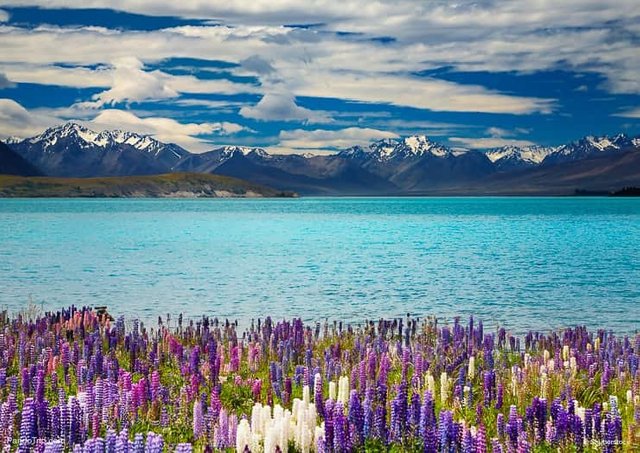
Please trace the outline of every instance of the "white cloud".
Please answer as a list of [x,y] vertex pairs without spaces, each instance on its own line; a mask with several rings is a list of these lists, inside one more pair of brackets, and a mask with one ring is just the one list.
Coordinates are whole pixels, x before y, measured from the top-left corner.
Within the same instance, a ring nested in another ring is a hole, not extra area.
[[356,145],[367,146],[371,141],[388,138],[396,138],[399,136],[392,132],[385,131],[369,128],[361,128],[351,127],[349,128],[334,130],[326,130],[322,129],[312,130],[302,130],[282,131],[279,136],[280,140],[279,147],[300,150],[308,150],[323,151],[335,150],[350,147]]
[[316,73],[308,75],[305,79],[307,84],[295,90],[296,94],[307,96],[340,98],[373,103],[384,103],[438,111],[475,112],[525,114],[538,112],[549,113],[553,107],[553,101],[549,99],[505,95],[488,90],[480,86],[458,84],[441,80],[365,74],[354,75]]
[[112,81],[110,89],[92,97],[97,106],[110,105],[124,101],[131,102],[148,100],[153,99],[161,99],[177,97],[178,93],[167,84],[165,80],[159,75],[159,71],[147,72],[143,71],[143,63],[134,57],[118,58],[113,63],[113,69],[111,72]]
[[486,133],[490,137],[450,137],[449,139],[452,143],[456,143],[472,149],[482,149],[495,148],[505,146],[517,146],[521,147],[530,146],[536,144],[528,140],[515,138],[513,137],[519,133],[528,133],[528,131],[519,128],[514,131],[494,126],[486,129]]
[[105,129],[121,129],[153,136],[160,141],[168,143],[175,143],[193,152],[201,152],[211,149],[211,144],[207,141],[198,137],[205,135],[228,135],[243,131],[243,127],[235,123],[225,122],[203,123],[180,123],[170,118],[156,117],[148,117],[142,118],[128,111],[114,109],[102,110],[92,121],[85,122],[88,126]]
[[484,149],[495,148],[509,145],[522,147],[535,145],[532,141],[509,138],[493,137],[474,138],[456,137],[451,137],[449,140],[454,143],[458,143],[472,149]]
[[[275,80],[294,95],[338,98],[371,103],[383,103],[442,111],[513,113],[547,112],[553,106],[550,100],[515,96],[492,91],[479,86],[472,86],[400,74],[390,75],[388,71],[417,71],[426,67],[424,49],[417,47],[389,47],[366,41],[346,41],[335,35],[307,31],[301,32],[280,27],[194,27],[190,26],[150,32],[111,31],[99,29],[38,29],[31,31],[13,28],[4,32],[2,38],[7,44],[0,52],[0,61],[6,61],[5,68],[10,77],[20,82],[18,71],[9,72],[10,63],[46,67],[56,63],[92,65],[134,57],[138,61],[157,61],[171,57],[212,58],[234,62],[245,61],[258,54],[277,71],[277,75],[267,74],[262,76],[265,87],[234,83],[227,80],[200,80],[192,76],[171,76],[160,71],[144,72],[139,65],[125,70],[122,83],[109,82],[114,88],[101,95],[107,100],[126,97],[135,98],[143,95],[170,96],[172,91],[180,93],[213,92],[229,94],[245,92],[270,92]],[[134,76],[141,78],[140,87],[127,85]],[[100,68],[96,71],[102,86],[106,74]],[[22,77],[34,77],[32,66]],[[73,77],[85,79],[85,75],[73,73]],[[409,58],[398,59],[398,55],[405,53]]]
[[15,86],[15,84],[10,80],[8,78],[4,73],[0,72],[0,89],[10,88]]
[[[242,111],[254,119],[288,118],[309,123],[316,114],[295,104],[295,96],[314,96],[375,104],[379,103],[440,111],[504,113],[511,114],[549,113],[555,109],[555,100],[521,96],[480,87],[413,76],[420,71],[447,66],[455,70],[526,73],[557,69],[596,74],[604,79],[602,88],[614,93],[640,94],[640,61],[637,57],[640,13],[636,0],[619,0],[613,3],[596,0],[567,0],[551,4],[543,0],[505,2],[465,0],[454,2],[403,0],[392,2],[361,0],[312,0],[301,3],[295,0],[206,2],[201,0],[87,0],[81,7],[103,7],[136,13],[214,19],[223,25],[178,27],[151,31],[122,31],[93,27],[41,27],[29,29],[0,25],[0,68],[11,81],[105,88],[98,103],[152,99],[178,100],[173,94],[192,93],[234,94],[247,92],[263,94],[261,102]],[[209,80],[145,70],[141,63],[130,71],[131,79],[116,81],[117,69],[109,65],[127,57],[146,64],[173,57],[197,58],[238,63],[238,67],[229,70],[237,75],[257,74],[262,86],[217,79]],[[77,8],[77,0],[14,0],[14,4]],[[274,88],[285,86],[292,99],[273,98]],[[404,132],[381,121],[356,124]],[[293,23],[324,23],[306,30],[281,26]],[[393,39],[385,45],[368,38],[386,36]],[[338,35],[330,31],[354,32]]]
[[213,146],[203,136],[215,135],[220,136],[230,135],[246,130],[243,126],[235,123],[224,122],[182,123],[170,118],[160,117],[140,117],[129,111],[114,109],[100,110],[96,116],[96,110],[81,110],[76,107],[57,109],[40,109],[28,110],[18,103],[10,99],[0,99],[0,138],[5,138],[13,136],[24,138],[39,134],[46,128],[57,125],[69,120],[74,120],[82,123],[93,129],[104,130],[120,129],[153,136],[159,140],[168,143],[175,143],[192,152],[200,152],[209,150]]
[[21,105],[13,100],[9,99],[0,99],[0,138],[4,139],[12,136],[23,138],[39,134],[45,129],[58,123],[59,119],[54,116],[46,114],[30,112]]
[[240,109],[239,113],[242,117],[265,121],[300,121],[306,123],[328,123],[332,121],[329,115],[325,112],[308,109],[297,105],[295,99],[291,94],[285,93],[269,93],[264,95],[260,101],[254,106],[246,106]]
[[637,107],[620,112],[614,115],[615,116],[627,118],[635,118],[640,119],[640,107]]

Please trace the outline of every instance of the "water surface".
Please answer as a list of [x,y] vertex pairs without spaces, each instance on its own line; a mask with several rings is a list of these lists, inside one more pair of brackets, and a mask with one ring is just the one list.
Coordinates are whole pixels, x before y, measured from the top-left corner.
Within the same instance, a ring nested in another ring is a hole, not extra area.
[[19,311],[30,300],[48,310],[72,304],[107,305],[112,313],[152,319],[160,314],[184,312],[188,316],[207,314],[247,321],[268,314],[277,317],[299,316],[306,320],[339,319],[350,321],[410,314],[446,317],[475,315],[491,326],[501,324],[518,331],[582,324],[630,333],[640,327],[640,199],[587,198],[306,198],[289,200],[238,200],[78,199],[0,200],[0,306]]

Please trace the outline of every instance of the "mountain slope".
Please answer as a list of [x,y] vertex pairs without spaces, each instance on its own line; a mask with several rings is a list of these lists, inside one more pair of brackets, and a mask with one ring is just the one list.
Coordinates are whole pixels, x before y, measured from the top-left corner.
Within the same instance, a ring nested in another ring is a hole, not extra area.
[[36,167],[31,164],[21,156],[15,152],[2,142],[0,142],[0,175],[36,176],[38,176],[42,174]]
[[376,193],[397,193],[398,189],[391,183],[367,172],[356,166],[345,165],[328,173],[321,178],[299,173],[293,173],[271,165],[261,165],[250,157],[240,153],[235,153],[232,157],[219,166],[214,170],[215,174],[231,176],[275,187],[281,190],[290,190],[307,195],[368,195]]
[[498,170],[507,171],[543,165],[547,166],[584,159],[595,156],[616,153],[634,148],[640,147],[640,138],[629,138],[624,134],[619,134],[613,137],[603,136],[599,137],[588,136],[576,141],[555,147],[546,147],[535,145],[525,147],[509,146],[491,149],[486,152],[487,156],[495,165]]
[[176,145],[162,143],[150,137],[121,131],[111,131],[95,132],[75,123],[68,123],[61,126],[48,129],[38,136],[20,141],[13,141],[9,145],[14,151],[47,174],[54,176],[74,177],[113,176],[155,174],[169,172],[177,162],[189,153]]
[[609,192],[621,189],[623,187],[640,185],[640,149],[631,148],[614,153],[606,153],[579,160],[575,160],[553,165],[546,165],[509,173],[497,173],[483,181],[473,184],[464,184],[441,191],[440,194],[467,194],[472,193],[480,195],[574,195],[577,189],[592,192]]
[[630,138],[623,134],[610,137],[588,137],[556,147],[531,146],[523,147],[510,146],[484,151],[455,151],[422,135],[380,140],[365,146],[354,146],[332,155],[270,155],[264,149],[236,146],[223,146],[201,154],[193,154],[176,145],[163,143],[151,137],[123,131],[94,132],[73,122],[47,130],[34,138],[10,142],[9,146],[32,165],[53,176],[82,177],[158,174],[173,172],[186,172],[225,175],[307,195],[399,195],[447,192],[474,194],[476,189],[506,193],[533,190],[543,193],[557,191],[566,192],[571,184],[581,184],[570,189],[588,188],[590,182],[617,188],[627,179],[623,172],[605,168],[610,160],[596,160],[605,157],[613,159],[640,147],[640,138]]

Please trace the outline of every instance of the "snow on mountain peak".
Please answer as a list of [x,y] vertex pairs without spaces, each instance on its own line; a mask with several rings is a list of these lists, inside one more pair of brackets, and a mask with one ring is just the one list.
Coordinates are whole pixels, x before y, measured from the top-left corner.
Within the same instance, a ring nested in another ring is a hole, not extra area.
[[43,133],[27,140],[32,144],[41,143],[45,150],[56,144],[59,140],[66,139],[74,139],[78,141],[78,145],[82,148],[89,148],[94,147],[101,148],[105,148],[116,145],[125,144],[139,150],[149,152],[157,155],[166,145],[149,136],[120,130],[104,130],[100,132],[96,132],[84,126],[74,122],[69,122],[62,125],[47,129]]
[[520,147],[512,145],[509,145],[489,150],[486,154],[491,162],[495,163],[502,160],[516,161],[520,161],[526,164],[539,164],[550,154],[554,152],[555,148],[535,145]]

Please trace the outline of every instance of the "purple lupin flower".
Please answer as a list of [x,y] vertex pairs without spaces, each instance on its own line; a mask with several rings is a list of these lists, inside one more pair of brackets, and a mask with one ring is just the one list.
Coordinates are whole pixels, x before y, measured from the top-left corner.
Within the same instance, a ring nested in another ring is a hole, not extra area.
[[351,390],[349,402],[348,417],[348,421],[354,428],[353,432],[355,434],[351,440],[352,447],[360,445],[364,442],[364,412],[357,390]]
[[407,422],[411,436],[417,436],[418,434],[420,423],[420,412],[421,404],[420,397],[416,390],[414,390],[411,397],[411,400],[408,411],[408,418]]
[[334,403],[332,399],[327,399],[324,406],[325,422],[325,445],[331,448],[334,444],[334,427],[333,423],[335,418],[332,416],[334,407]]
[[111,429],[109,429],[106,434],[106,438],[105,453],[117,453],[116,445],[117,443],[117,436],[115,430]]
[[33,441],[36,436],[36,428],[34,410],[34,404],[32,398],[28,398],[24,401],[21,415],[19,444],[18,451],[21,453],[26,453],[30,452]]
[[486,430],[483,424],[480,424],[478,427],[476,436],[475,441],[475,453],[487,453],[486,434]]
[[422,405],[420,411],[420,419],[419,434],[422,439],[426,442],[427,435],[434,430],[435,426],[435,411],[434,402],[430,391],[426,391],[424,396]]
[[201,402],[198,398],[194,403],[193,408],[193,434],[195,439],[199,439],[203,435],[204,429],[204,421],[203,410]]
[[585,410],[585,419],[584,424],[585,438],[590,442],[593,436],[593,431],[592,410],[588,408],[586,409]]
[[514,448],[516,448],[518,444],[519,428],[518,421],[517,410],[515,405],[511,405],[510,409],[509,418],[505,428],[505,432],[509,441],[509,444]]
[[500,439],[504,438],[505,432],[505,424],[504,415],[500,412],[497,416],[496,427],[497,435]]
[[382,441],[385,445],[388,441],[387,431],[386,424],[386,409],[385,405],[381,404],[376,407],[374,417],[374,432],[373,436]]
[[134,437],[132,453],[145,453],[144,439],[142,434],[141,433],[137,433]]
[[337,453],[347,453],[349,450],[349,441],[348,436],[349,432],[348,427],[347,420],[344,414],[344,408],[342,403],[339,400],[335,405],[333,409],[334,446],[334,451]]
[[475,453],[475,448],[474,441],[473,437],[469,428],[465,427],[464,427],[463,431],[462,448],[462,453]]
[[365,397],[363,407],[364,416],[363,427],[364,439],[371,437],[375,429],[374,422],[373,394],[374,392],[372,387],[367,387],[365,391]]
[[314,378],[314,402],[318,413],[321,417],[325,418],[324,404],[322,390],[322,376],[318,372]]
[[495,408],[499,411],[502,407],[503,403],[503,399],[504,387],[502,383],[499,383],[497,387]]
[[517,453],[530,453],[531,451],[531,447],[526,438],[526,436],[524,432],[519,436],[517,447]]

